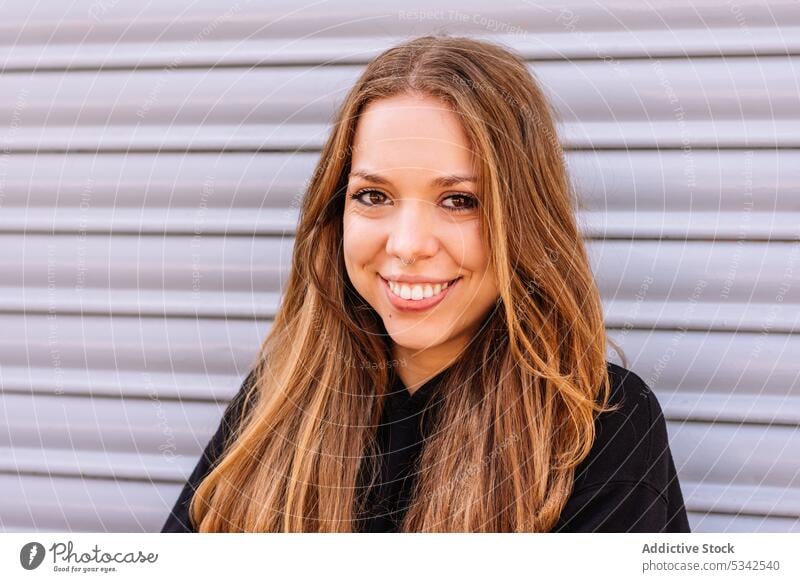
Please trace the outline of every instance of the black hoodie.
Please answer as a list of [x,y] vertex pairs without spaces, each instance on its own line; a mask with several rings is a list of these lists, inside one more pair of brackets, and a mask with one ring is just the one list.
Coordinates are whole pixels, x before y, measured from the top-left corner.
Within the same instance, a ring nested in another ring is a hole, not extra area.
[[[552,532],[691,532],[675,467],[668,442],[666,424],[657,398],[640,377],[622,367],[609,363],[608,368],[612,390],[610,404],[622,402],[620,410],[600,415],[595,421],[596,437],[589,455],[576,469],[573,491]],[[356,532],[396,532],[408,505],[415,478],[415,465],[424,444],[429,415],[421,413],[435,404],[435,394],[445,371],[430,379],[411,395],[396,374],[392,374],[392,384],[377,435],[381,462],[381,476],[378,484],[368,492],[368,512],[355,526]],[[253,379],[252,371],[226,410],[217,431],[208,444],[162,528],[162,532],[193,532],[188,517],[188,504],[194,491],[221,454],[223,443],[241,414],[243,396]]]

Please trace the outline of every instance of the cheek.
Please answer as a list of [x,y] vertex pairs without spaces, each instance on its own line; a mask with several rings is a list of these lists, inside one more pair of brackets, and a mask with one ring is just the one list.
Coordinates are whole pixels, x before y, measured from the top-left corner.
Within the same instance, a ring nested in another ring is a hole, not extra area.
[[470,292],[476,302],[475,307],[482,309],[488,304],[492,303],[499,295],[495,274],[490,267],[490,257],[489,250],[483,239],[480,223],[476,220],[472,223],[462,225],[458,234],[459,238],[456,242],[458,255],[461,261],[461,269],[470,276]]
[[477,219],[460,225],[449,234],[449,245],[452,250],[452,256],[457,258],[463,270],[471,274],[480,276],[489,266],[489,254],[483,240],[480,223]]
[[345,216],[343,222],[343,254],[348,273],[353,281],[364,276],[363,270],[373,261],[380,249],[380,237],[374,226],[369,221],[357,216]]

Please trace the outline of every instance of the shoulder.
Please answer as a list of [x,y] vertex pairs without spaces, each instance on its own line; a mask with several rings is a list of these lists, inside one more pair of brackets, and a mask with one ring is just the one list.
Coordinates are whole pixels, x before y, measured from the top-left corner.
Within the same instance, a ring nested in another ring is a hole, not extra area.
[[227,443],[241,419],[244,409],[245,397],[255,381],[255,370],[251,370],[236,393],[226,406],[216,431],[208,442],[180,494],[170,514],[162,527],[161,532],[192,532],[197,531],[189,518],[189,506],[192,498],[199,485],[208,474],[221,457]]
[[641,377],[623,367],[609,363],[608,370],[611,385],[610,404],[617,405],[617,409],[599,414],[595,419],[595,438],[589,455],[576,468],[572,493],[552,531],[567,532],[689,532],[690,528],[674,463],[668,441],[666,422],[659,402],[655,394]]
[[[229,402],[226,407],[220,422],[218,434],[227,438],[234,433],[246,414],[253,406],[255,394],[251,394],[256,378],[256,369],[252,368],[248,374],[242,382],[239,389]],[[248,401],[248,395],[252,396]]]
[[255,370],[253,369],[247,375],[237,391],[227,404],[215,432],[212,436],[203,454],[203,458],[209,469],[219,460],[247,412],[252,408],[252,399],[248,403],[246,397],[251,390],[255,379]]
[[616,410],[605,412],[597,416],[595,422],[595,439],[589,455],[575,470],[575,490],[607,483],[611,481],[624,482],[640,482],[648,477],[655,443],[666,440],[666,426],[660,405],[655,394],[639,375],[621,366],[608,362],[607,366],[610,383],[609,405],[616,406]]

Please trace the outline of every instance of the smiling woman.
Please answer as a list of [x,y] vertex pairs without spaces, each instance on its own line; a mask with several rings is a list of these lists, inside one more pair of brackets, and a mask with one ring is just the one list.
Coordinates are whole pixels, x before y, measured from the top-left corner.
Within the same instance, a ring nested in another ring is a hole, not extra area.
[[499,297],[495,276],[490,272],[488,251],[481,237],[481,212],[475,174],[479,167],[458,115],[443,100],[415,91],[371,102],[360,115],[356,131],[344,213],[343,251],[347,274],[355,289],[375,310],[390,334],[393,357],[411,362],[397,371],[410,391],[450,364],[463,350]]
[[427,35],[387,50],[368,65],[340,108],[303,202],[290,274],[283,301],[257,361],[184,488],[163,531],[348,532],[352,531],[501,532],[591,531],[690,531],[658,400],[637,375],[606,361],[607,344],[600,299],[576,224],[562,152],[546,100],[522,58],[499,46],[466,38]]

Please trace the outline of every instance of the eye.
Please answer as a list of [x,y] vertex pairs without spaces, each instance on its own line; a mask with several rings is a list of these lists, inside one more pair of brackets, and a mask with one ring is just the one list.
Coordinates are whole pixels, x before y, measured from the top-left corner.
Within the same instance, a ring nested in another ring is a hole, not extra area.
[[455,200],[455,206],[444,206],[454,212],[462,212],[474,209],[478,203],[476,198],[470,195],[464,194],[453,194],[444,199],[447,200]]
[[[356,200],[361,204],[365,206],[370,207],[380,205],[380,201],[376,202],[376,198],[380,199],[380,197],[387,197],[384,193],[377,190],[371,189],[362,189],[352,194],[349,198]],[[368,198],[371,202],[364,202],[362,197],[367,194],[369,194]]]

